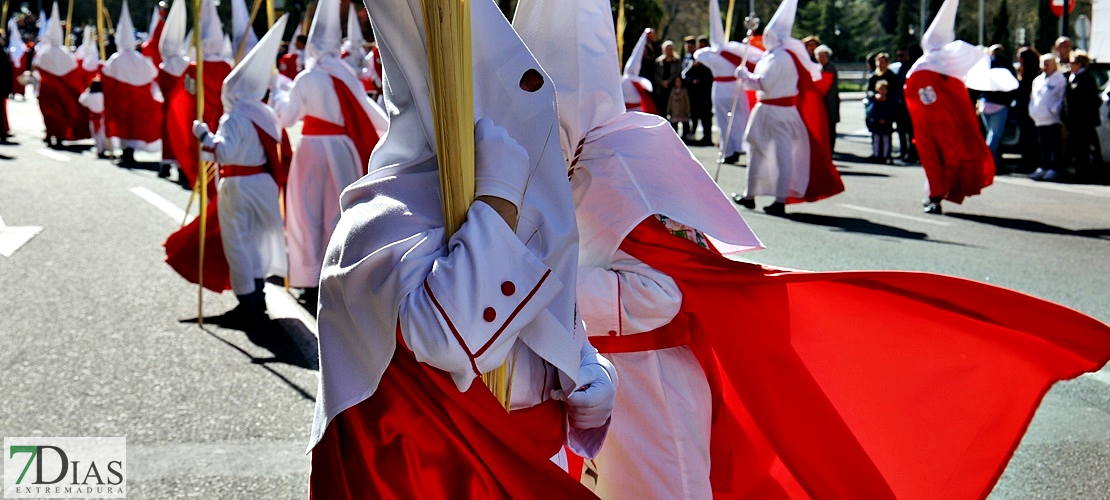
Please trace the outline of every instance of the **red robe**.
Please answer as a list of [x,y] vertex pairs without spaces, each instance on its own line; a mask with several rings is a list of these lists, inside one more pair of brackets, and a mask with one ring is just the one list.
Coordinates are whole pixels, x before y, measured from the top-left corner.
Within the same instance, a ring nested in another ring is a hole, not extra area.
[[156,26],[153,30],[148,39],[141,44],[140,52],[149,59],[151,60],[155,67],[159,67],[162,60],[159,47],[161,36],[164,26],[164,19],[160,13]]
[[289,52],[279,57],[278,68],[280,73],[291,80],[295,78],[298,73],[298,54],[296,53]]
[[[171,115],[170,108],[175,101],[175,97],[178,93],[183,91],[183,76],[175,76],[166,72],[160,68],[157,80],[159,86],[163,94],[164,101],[162,105],[164,119],[161,123],[162,149],[162,156],[163,160],[175,160],[178,154],[173,147],[184,147],[184,145],[179,145],[172,141],[170,135],[169,119]],[[187,152],[183,152],[179,154],[187,154]]]
[[152,93],[153,82],[140,86],[131,85],[105,75],[101,78],[106,106],[104,114],[108,137],[119,138],[125,140],[136,140],[148,143],[159,141],[162,137],[160,128],[152,125],[163,123],[163,103],[156,101]]
[[927,177],[931,197],[946,199],[960,204],[965,197],[980,194],[983,188],[992,184],[995,171],[993,158],[978,128],[978,120],[966,88],[960,80],[933,71],[921,70],[910,75],[905,84],[905,101],[915,130],[914,141]]
[[[176,92],[170,101],[169,109],[166,115],[167,138],[168,142],[180,169],[185,175],[190,185],[194,184],[199,171],[197,160],[199,144],[192,132],[192,124],[196,116],[196,95],[186,90],[182,92]],[[223,113],[223,109],[221,97],[223,81],[231,71],[230,63],[222,61],[204,61],[204,115],[202,119],[213,132],[217,129],[219,120]],[[184,74],[186,80],[195,81],[196,63],[192,61]]]
[[823,99],[828,87],[824,82],[815,82],[809,77],[810,73],[801,63],[793,52],[788,51],[798,71],[798,93],[796,99],[796,107],[806,128],[810,146],[809,179],[805,194],[800,198],[789,197],[785,203],[814,202],[843,192],[845,188],[832,160],[829,144],[829,135],[826,112]]
[[706,370],[713,398],[711,478],[717,498],[985,498],[1003,471],[1046,392],[1057,381],[1100,369],[1110,358],[1110,328],[1088,316],[1041,299],[979,282],[925,273],[877,271],[819,272],[783,271],[731,260],[672,235],[653,216],[632,230],[620,249],[674,278],[683,294],[682,309],[674,322],[688,329],[692,349]]
[[91,138],[87,109],[78,103],[78,98],[86,87],[83,83],[83,77],[77,69],[69,72],[62,76],[55,75],[46,71],[39,71],[41,79],[38,98],[40,109],[43,115],[47,136],[66,141],[72,141]]

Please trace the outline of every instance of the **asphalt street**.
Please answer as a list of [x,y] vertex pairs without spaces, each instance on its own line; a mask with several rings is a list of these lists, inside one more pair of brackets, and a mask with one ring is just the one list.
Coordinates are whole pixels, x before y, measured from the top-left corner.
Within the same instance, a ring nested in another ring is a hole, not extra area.
[[[137,154],[145,163],[128,170],[96,157],[87,144],[62,150],[44,148],[41,117],[34,102],[8,102],[17,144],[0,146],[0,276],[0,436],[127,436],[130,498],[305,498],[309,460],[304,456],[318,379],[313,322],[279,286],[269,286],[268,300],[275,322],[245,331],[220,325],[218,315],[236,304],[233,295],[204,293],[205,327],[197,327],[197,291],[165,265],[162,241],[180,225],[190,191],[156,175],[158,154]],[[960,205],[946,204],[944,217],[921,213],[925,176],[918,165],[872,165],[859,161],[870,153],[860,102],[845,97],[836,161],[848,191],[819,203],[789,206],[786,218],[739,208],[768,249],[743,255],[749,261],[808,270],[889,269],[930,271],[981,280],[1053,300],[1110,323],[1110,186],[1035,183],[1021,176],[1000,176],[983,194]],[[1110,498],[1110,369],[1056,385],[1045,399],[1021,445],[994,492],[992,498]],[[721,166],[718,181],[726,193],[743,191],[746,170],[742,164]],[[714,148],[692,148],[710,173],[717,171]],[[5,242],[29,238],[15,252],[5,252]]]

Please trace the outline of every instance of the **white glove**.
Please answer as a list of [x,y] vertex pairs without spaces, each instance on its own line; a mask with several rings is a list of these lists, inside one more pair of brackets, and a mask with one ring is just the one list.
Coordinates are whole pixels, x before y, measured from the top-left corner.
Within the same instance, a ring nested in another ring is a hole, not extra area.
[[552,391],[551,397],[555,399],[563,399],[568,405],[568,415],[571,426],[579,429],[590,429],[600,427],[608,422],[615,404],[615,382],[612,375],[615,371],[610,362],[598,354],[596,360],[582,365],[579,372],[580,387],[567,396],[560,390]]
[[741,65],[742,66],[738,66],[733,75],[738,79],[746,81],[754,79],[751,74],[745,66]]
[[204,137],[211,135],[211,132],[208,127],[207,124],[199,120],[194,120],[193,122],[192,131],[195,137],[196,137],[202,141],[206,138]]
[[523,200],[525,188],[530,172],[530,165],[527,151],[510,136],[505,129],[494,124],[491,120],[484,118],[475,123],[475,196],[492,196],[504,199],[520,209]]
[[201,143],[204,148],[201,154],[201,161],[216,161],[215,154],[215,137],[210,131],[206,124],[198,120],[194,120],[192,129],[193,133]]

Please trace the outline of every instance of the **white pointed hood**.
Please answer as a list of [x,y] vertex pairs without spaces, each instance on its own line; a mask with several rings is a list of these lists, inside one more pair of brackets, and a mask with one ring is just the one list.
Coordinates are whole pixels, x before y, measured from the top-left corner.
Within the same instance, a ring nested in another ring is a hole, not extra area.
[[26,46],[20,33],[16,19],[13,17],[8,20],[7,30],[8,36],[8,52],[14,65],[17,70],[24,70],[27,68],[22,68],[23,58],[26,52]]
[[221,23],[215,6],[213,0],[202,0],[201,13],[201,46],[205,60],[226,60],[224,36]]
[[240,45],[245,32],[246,34],[246,41],[243,45],[242,54],[244,55],[251,51],[258,42],[258,38],[254,32],[253,27],[249,27],[250,19],[250,13],[244,0],[231,0],[232,25],[231,38],[232,43],[233,55],[239,55]]
[[[982,50],[963,41],[956,40],[954,28],[958,9],[958,0],[945,0],[933,21],[923,36],[921,44],[925,53],[914,64],[906,75],[907,79],[917,71],[932,71],[967,82],[969,73],[974,69],[978,73],[989,73],[989,59]],[[972,82],[984,81],[980,78],[971,78]],[[985,81],[989,82],[991,78],[987,77]]]
[[[598,1],[584,1],[567,0],[519,2],[513,20],[513,27],[551,78],[556,90],[563,149],[568,160],[577,145],[589,131],[624,113],[625,105],[622,93],[615,33],[608,5]],[[632,56],[639,62],[634,50]]]
[[47,23],[44,44],[36,50],[33,63],[40,71],[45,71],[57,76],[62,76],[77,68],[77,64],[73,55],[63,44],[63,36],[57,2],[52,7],[51,17]]
[[186,34],[186,16],[185,5],[187,0],[174,0],[166,16],[159,43],[159,49],[162,59],[161,68],[168,73],[175,76],[180,76],[188,66],[188,60],[185,56]]
[[[47,36],[47,31],[49,24],[49,20],[44,10],[40,9],[39,15],[36,22],[36,26],[38,27],[38,32],[35,38],[41,43],[48,43]],[[55,10],[57,8],[55,3]]]
[[277,141],[281,139],[281,131],[277,119],[272,110],[261,101],[269,90],[278,52],[288,19],[288,14],[284,14],[246,55],[224,80],[222,89],[221,98],[225,113],[242,113]]
[[719,47],[725,43],[725,37],[723,21],[721,14],[718,0],[709,0],[709,19],[710,33],[709,37],[710,47],[715,48]]
[[357,67],[360,65],[355,63],[356,59],[360,62],[365,56],[365,50],[363,46],[364,41],[361,24],[359,20],[358,13],[353,3],[349,7],[347,22],[347,38],[342,45],[341,52],[348,55],[343,59],[352,62],[353,66]]
[[[728,199],[663,118],[643,113],[623,112],[599,114],[597,108],[606,106],[614,99],[612,83],[599,90],[600,83],[589,82],[585,85],[562,74],[570,68],[593,69],[586,76],[610,83],[611,78],[598,74],[617,53],[608,0],[519,0],[514,26],[546,69],[554,73],[560,120],[565,132],[568,126],[582,130],[564,142],[564,153],[573,169],[571,179],[576,201],[579,227],[583,229],[579,262],[586,266],[600,265],[613,255],[626,235],[648,216],[662,214],[696,228],[708,234],[717,249],[726,255],[763,247]],[[579,87],[596,91],[582,94]]]
[[86,26],[83,31],[83,41],[76,51],[75,56],[80,60],[82,69],[89,72],[94,72],[99,68],[100,62],[100,55],[96,40],[95,41],[96,33],[95,28],[91,26]]
[[342,36],[340,20],[340,0],[318,0],[305,49],[305,67],[310,68],[315,65],[318,60],[329,55],[339,57],[341,52],[341,42]]
[[162,20],[160,13],[160,7],[156,4],[152,10],[151,18],[150,19],[148,25],[147,33],[145,35],[144,42],[149,41],[153,36],[157,30],[159,24]]
[[770,20],[764,28],[763,41],[767,52],[772,52],[776,47],[782,46],[793,54],[808,72],[813,80],[817,81],[821,79],[821,65],[811,60],[808,52],[800,41],[792,36],[792,31],[795,20],[797,7],[797,0],[783,0]]
[[623,74],[625,76],[639,76],[641,70],[643,54],[644,54],[649,32],[651,32],[650,27],[642,33],[625,63]]
[[[444,242],[443,219],[429,95],[429,72],[421,0],[374,0],[366,2],[385,70],[385,98],[390,117],[389,130],[370,158],[370,173],[347,188],[341,195],[343,214],[333,236],[320,284],[320,390],[312,432],[312,446],[319,441],[331,417],[373,395],[396,347],[397,312],[403,295],[420,286],[424,278],[419,272],[407,272],[421,256],[438,253]],[[558,146],[558,126],[553,85],[492,0],[472,0],[471,8],[475,119],[487,118],[502,128],[527,151],[532,170],[521,207],[517,234],[551,271],[547,279],[560,284],[560,291],[535,321],[525,326],[518,338],[556,368],[561,387],[576,386],[584,335],[575,328],[574,287],[577,270],[577,227],[563,159]],[[363,307],[345,308],[338,304],[355,284],[364,298],[370,281],[383,284],[373,288],[374,302]],[[542,86],[529,92],[521,87],[522,75],[542,77]],[[398,210],[379,210],[383,202]],[[320,8],[336,3],[324,0]],[[341,257],[333,250],[342,246]]]
[[136,40],[133,23],[130,14],[127,0],[123,0],[117,28],[115,34],[115,40],[118,51],[135,51]]

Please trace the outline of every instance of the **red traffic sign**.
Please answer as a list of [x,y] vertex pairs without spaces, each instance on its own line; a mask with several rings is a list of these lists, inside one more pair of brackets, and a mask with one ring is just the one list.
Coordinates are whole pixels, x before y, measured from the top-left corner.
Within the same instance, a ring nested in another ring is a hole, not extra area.
[[[1063,10],[1063,2],[1066,0],[1050,0],[1050,8],[1053,14],[1058,17],[1062,16]],[[1070,14],[1074,11],[1076,2],[1075,0],[1068,0],[1068,13]]]

